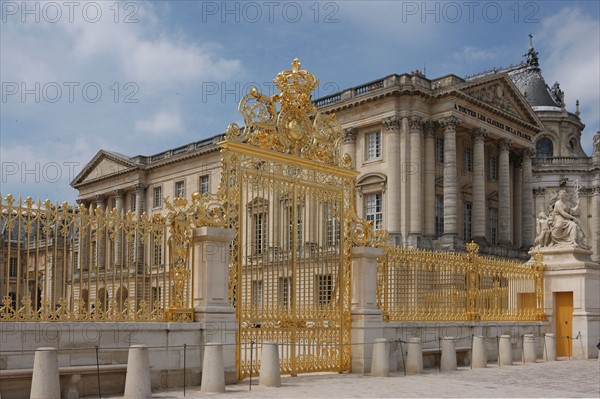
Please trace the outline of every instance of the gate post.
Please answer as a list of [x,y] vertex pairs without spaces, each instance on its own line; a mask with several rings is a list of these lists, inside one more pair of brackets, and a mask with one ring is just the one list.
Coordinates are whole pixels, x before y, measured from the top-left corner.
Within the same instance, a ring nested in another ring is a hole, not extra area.
[[351,313],[352,320],[351,329],[351,348],[352,372],[359,373],[365,373],[370,372],[374,341],[378,338],[383,338],[383,319],[381,310],[377,306],[377,295],[376,291],[377,273],[377,258],[382,255],[383,249],[371,247],[353,247],[352,252]]
[[225,377],[225,383],[233,383],[237,382],[236,359],[236,347],[235,349],[237,326],[235,310],[230,304],[228,295],[229,273],[229,246],[235,236],[235,231],[231,229],[212,227],[200,227],[193,230],[193,270],[195,282],[194,287],[194,321],[202,323],[205,331],[203,340],[207,343],[224,343],[223,350]]

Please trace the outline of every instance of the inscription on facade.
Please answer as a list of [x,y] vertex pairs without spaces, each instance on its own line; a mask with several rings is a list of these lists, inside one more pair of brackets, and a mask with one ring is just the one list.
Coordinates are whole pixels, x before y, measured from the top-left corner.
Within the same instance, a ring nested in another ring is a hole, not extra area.
[[532,140],[531,136],[520,131],[510,126],[498,121],[493,119],[486,115],[482,114],[460,105],[455,104],[454,109],[460,112],[482,121],[486,122],[488,124],[504,130],[512,134],[525,139],[529,141],[533,141]]

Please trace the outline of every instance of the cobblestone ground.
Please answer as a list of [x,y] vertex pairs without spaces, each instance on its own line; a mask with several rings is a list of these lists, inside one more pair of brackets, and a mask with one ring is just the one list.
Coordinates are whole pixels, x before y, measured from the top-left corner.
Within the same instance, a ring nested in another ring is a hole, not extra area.
[[[282,388],[267,388],[258,386],[258,380],[254,378],[251,392],[247,379],[235,385],[226,385],[226,392],[221,394],[211,394],[201,393],[199,387],[191,387],[186,390],[186,398],[247,398],[256,397],[265,398],[371,398],[375,397],[386,398],[426,397],[467,398],[528,397],[526,398],[577,397],[600,398],[600,363],[598,359],[562,361],[527,364],[516,363],[512,366],[499,367],[491,364],[485,369],[460,368],[456,372],[440,373],[436,370],[425,370],[424,374],[405,376],[401,373],[394,373],[388,378],[372,377],[368,375],[346,374],[321,374],[301,375],[297,377],[282,376]],[[154,398],[184,398],[182,389],[152,393]]]

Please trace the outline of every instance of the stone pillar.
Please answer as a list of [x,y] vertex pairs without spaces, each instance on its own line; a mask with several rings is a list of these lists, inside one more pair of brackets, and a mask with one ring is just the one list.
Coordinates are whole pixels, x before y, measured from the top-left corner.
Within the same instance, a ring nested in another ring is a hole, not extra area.
[[[134,186],[135,190],[135,214],[140,215],[144,212],[145,206],[145,191],[148,185],[141,183],[139,183]],[[143,270],[143,260],[144,242],[143,244],[144,237],[136,237],[135,261],[138,274],[142,274]],[[141,290],[139,293],[140,297],[136,299],[141,300]]]
[[145,191],[147,187],[147,185],[142,183],[139,183],[134,186],[135,192],[135,213],[139,215],[140,215],[144,212],[145,208]]
[[379,338],[375,340],[374,345],[372,362],[371,371],[371,376],[384,377],[389,377],[389,342],[384,338]]
[[401,150],[400,139],[401,119],[395,116],[382,120],[386,141],[385,140],[386,161],[389,181],[386,193],[386,211],[385,216],[387,229],[392,237],[400,235],[401,205],[400,195],[401,185],[401,164],[399,155]]
[[475,335],[473,336],[472,351],[472,362],[471,364],[472,368],[483,368],[487,367],[487,355],[485,345],[485,339],[483,336]]
[[124,399],[145,399],[151,397],[151,386],[150,369],[148,347],[144,345],[132,345],[129,350],[128,357],[126,379],[124,394]]
[[352,372],[361,373],[369,372],[372,359],[373,345],[372,343],[383,335],[383,320],[381,310],[377,307],[376,294],[377,259],[382,253],[382,249],[370,247],[353,247],[352,252],[352,289],[351,314],[352,319],[351,342]]
[[535,236],[534,221],[536,216],[534,209],[532,187],[533,174],[532,173],[532,160],[535,155],[535,151],[530,149],[523,152],[522,181],[522,217],[521,221],[522,225],[522,248],[529,248],[533,246]]
[[498,361],[500,366],[507,365],[513,365],[513,355],[511,339],[511,335],[501,335],[499,341],[499,357]]
[[[114,266],[121,266],[122,248],[122,233],[118,231],[115,237]],[[113,193],[115,197],[115,208],[117,212],[118,217],[122,216],[124,201],[124,195],[123,190],[114,190]]]
[[537,356],[536,353],[536,349],[537,341],[536,337],[532,334],[525,334],[523,338],[523,363],[536,363]]
[[441,120],[440,122],[444,128],[444,167],[443,192],[444,196],[443,200],[444,210],[444,233],[442,237],[442,250],[453,250],[458,246],[457,213],[458,201],[457,197],[458,185],[456,146],[456,127],[459,123],[458,119],[452,116]]
[[204,355],[201,382],[201,392],[210,393],[220,393],[225,392],[225,377],[224,368],[223,345],[219,343],[207,343],[204,349]]
[[498,220],[499,224],[498,241],[499,245],[511,246],[511,211],[510,207],[511,201],[510,178],[510,162],[509,155],[511,144],[510,140],[504,139],[498,144],[499,150],[499,197]]
[[547,361],[557,361],[556,344],[556,335],[551,333],[545,333],[544,349],[543,358]]
[[35,353],[32,380],[30,394],[30,399],[51,399],[60,398],[60,389],[57,348],[45,347],[36,349]]
[[424,235],[430,239],[435,239],[435,183],[436,175],[435,144],[435,137],[436,123],[432,121],[427,121],[424,125],[424,136],[425,158],[424,162],[422,163],[425,176],[424,199]]
[[407,374],[418,374],[422,373],[423,369],[423,364],[422,343],[420,338],[416,337],[411,337],[413,338],[409,338],[407,346],[408,346],[407,353],[406,370],[405,370]]
[[422,130],[423,122],[421,117],[417,115],[413,115],[408,118],[410,129],[410,170],[409,174],[410,192],[410,199],[409,203],[410,209],[410,217],[408,247],[418,248],[422,235],[423,202],[422,193],[422,165],[421,152]]
[[259,385],[269,387],[281,387],[280,367],[278,345],[276,342],[263,342],[262,345],[260,367]]
[[225,377],[228,383],[236,382],[236,368],[235,355],[236,331],[237,327],[234,308],[230,305],[228,295],[229,267],[229,245],[235,237],[235,231],[228,229],[212,227],[201,227],[194,230],[193,238],[194,264],[194,321],[204,323],[206,330],[206,342],[225,343],[223,349]]
[[513,196],[512,219],[513,226],[512,231],[512,243],[515,248],[520,248],[522,244],[522,220],[523,216],[522,211],[522,163],[523,163],[521,154],[517,153],[511,153],[511,160],[514,167],[513,172],[512,184]]
[[477,128],[471,132],[474,144],[473,153],[473,183],[472,187],[473,191],[472,228],[472,237],[477,241],[482,241],[486,235],[486,222],[485,213],[486,215],[485,184],[486,179],[485,170],[485,163],[484,144],[487,133],[485,129]]
[[342,148],[342,156],[347,153],[351,157],[352,163],[355,170],[357,169],[356,141],[357,137],[358,129],[354,127],[344,129],[344,136]]
[[[99,227],[96,233],[97,247],[97,254],[98,264],[100,268],[104,268],[106,265],[105,261],[106,243],[105,239],[106,231],[105,226],[97,226]],[[96,195],[95,200],[95,205],[97,210],[101,211],[102,216],[101,220],[105,220],[104,217],[106,215],[105,206],[105,199],[103,195]]]
[[455,345],[455,337],[444,337],[442,341],[442,352],[440,362],[440,370],[444,372],[449,371],[453,371],[457,370],[457,359]]
[[[595,262],[600,262],[600,186],[596,186],[591,188],[591,210],[590,212],[591,216],[590,229],[591,235],[590,240],[591,250],[593,251],[592,258]],[[598,157],[593,158],[595,159],[600,158],[600,153],[597,153]]]

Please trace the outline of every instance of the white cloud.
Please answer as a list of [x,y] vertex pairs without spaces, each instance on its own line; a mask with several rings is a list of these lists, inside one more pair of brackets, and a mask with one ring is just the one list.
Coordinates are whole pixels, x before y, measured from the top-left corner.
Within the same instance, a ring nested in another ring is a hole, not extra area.
[[538,48],[535,42],[538,38],[544,51],[540,51],[540,62],[543,69],[543,74],[548,84],[551,85],[558,80],[564,93],[567,110],[575,112],[575,101],[579,99],[581,106],[581,113],[580,117],[586,126],[582,140],[582,145],[587,152],[591,154],[592,136],[600,127],[600,52],[600,24],[598,20],[576,8],[563,8],[560,12],[542,21],[542,28],[534,38],[534,47]]
[[504,47],[494,48],[488,48],[490,47],[484,49],[473,46],[465,46],[460,50],[452,54],[451,57],[454,61],[462,62],[464,64],[476,63],[488,61],[496,59],[500,56],[499,55],[507,53],[506,49]]
[[157,112],[152,119],[142,120],[135,121],[135,130],[139,132],[155,135],[177,134],[183,132],[185,129],[180,117],[175,114],[164,112]]

